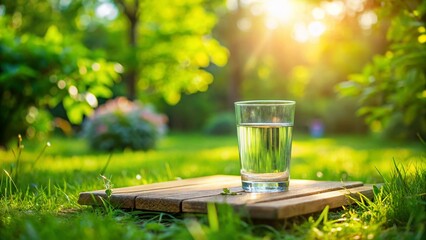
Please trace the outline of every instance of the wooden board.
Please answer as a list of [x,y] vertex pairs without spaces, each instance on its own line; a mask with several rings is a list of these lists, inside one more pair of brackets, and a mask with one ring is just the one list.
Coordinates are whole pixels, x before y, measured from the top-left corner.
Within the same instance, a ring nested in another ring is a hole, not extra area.
[[[346,182],[299,180],[291,180],[289,191],[277,193],[245,193],[241,187],[241,180],[239,176],[217,175],[190,179],[172,181],[131,187],[114,189],[110,201],[114,206],[122,208],[177,213],[206,213],[208,203],[219,203],[228,204],[237,209],[243,209],[251,218],[268,219],[282,219],[322,211],[327,204],[330,208],[336,208],[353,203],[347,195],[358,199],[360,193],[372,199],[372,186],[367,186],[360,182]],[[106,198],[105,190],[80,193],[78,203],[84,205],[99,205],[102,198]],[[224,188],[228,188],[233,192],[237,192],[237,195],[220,195]]]

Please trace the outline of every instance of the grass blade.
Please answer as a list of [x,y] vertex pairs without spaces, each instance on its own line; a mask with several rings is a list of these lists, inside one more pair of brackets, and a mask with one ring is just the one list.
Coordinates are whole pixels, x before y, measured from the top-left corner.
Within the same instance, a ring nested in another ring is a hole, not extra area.
[[111,152],[109,155],[109,156],[106,163],[101,171],[100,175],[103,176],[105,173],[107,169],[107,166],[108,168],[110,162],[112,158],[113,153]]

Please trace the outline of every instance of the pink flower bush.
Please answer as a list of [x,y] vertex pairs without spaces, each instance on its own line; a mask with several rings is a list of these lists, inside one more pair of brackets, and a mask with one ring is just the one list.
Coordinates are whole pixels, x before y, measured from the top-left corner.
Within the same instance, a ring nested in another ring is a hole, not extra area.
[[154,148],[158,139],[166,133],[167,127],[167,118],[165,115],[156,113],[152,107],[135,102],[130,101],[123,97],[110,100],[96,110],[93,115],[86,120],[83,125],[83,135],[87,138],[94,149],[104,150],[108,150],[129,148],[137,150],[148,150]]

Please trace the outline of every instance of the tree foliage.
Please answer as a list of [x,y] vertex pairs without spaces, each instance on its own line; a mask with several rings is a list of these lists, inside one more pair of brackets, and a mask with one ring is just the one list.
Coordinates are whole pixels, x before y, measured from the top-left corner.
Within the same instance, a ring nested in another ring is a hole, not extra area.
[[[6,132],[0,142],[1,145],[18,133],[23,133],[27,128],[29,135],[34,135],[36,131],[36,120],[43,116],[49,119],[49,114],[42,109],[52,108],[62,102],[71,123],[80,123],[83,116],[90,114],[97,103],[97,97],[109,98],[115,95],[126,95],[130,92],[111,92],[116,89],[114,80],[124,71],[124,76],[133,71],[136,80],[126,84],[134,84],[138,98],[149,101],[161,96],[170,104],[178,103],[181,92],[189,94],[206,90],[213,80],[213,75],[206,70],[212,64],[222,66],[227,63],[228,53],[211,35],[211,31],[217,20],[213,10],[221,1],[186,0],[182,1],[130,1],[126,0],[114,1],[79,0],[73,1],[45,0],[35,1],[30,4],[22,0],[1,2],[0,49],[0,94],[2,101],[1,130]],[[135,32],[130,32],[129,20],[137,21]],[[102,13],[101,9],[116,12],[116,16]],[[135,42],[128,41],[134,33]],[[109,61],[116,61],[122,64],[115,64]],[[44,125],[45,130],[49,129],[49,125]]]
[[[363,120],[355,115],[356,104],[354,100],[337,101],[334,85],[346,80],[347,74],[360,70],[372,55],[382,51],[383,34],[381,30],[363,29],[358,21],[370,8],[366,1],[358,3],[361,7],[355,10],[346,9],[341,12],[339,16],[329,14],[324,6],[332,3],[346,5],[348,1],[334,1],[306,0],[302,1],[239,1],[240,5],[220,19],[217,30],[217,34],[231,53],[227,76],[215,82],[213,87],[219,88],[223,92],[228,92],[228,99],[227,106],[232,107],[235,100],[248,99],[290,99],[298,101],[297,120],[296,128],[305,130],[309,128],[311,122],[320,120],[325,126],[327,133],[336,132],[361,132],[366,130]],[[281,3],[292,3],[291,7],[294,12],[288,14],[293,17],[283,21],[278,17],[271,16],[270,9],[266,11],[260,11],[263,4],[269,2],[277,3],[274,13],[278,15]],[[313,35],[310,31],[315,29],[315,24],[322,22],[326,28],[321,35]],[[311,13],[318,10],[322,15],[318,20]],[[297,29],[301,30],[304,39],[297,39]],[[217,99],[223,102],[226,97]]]
[[[72,1],[52,0],[25,1],[21,0],[6,0],[1,3],[2,9],[0,13],[9,17],[16,41],[22,41],[30,36],[46,42],[45,33],[53,23],[61,32],[63,44],[40,43],[33,49],[46,48],[58,45],[62,52],[56,58],[73,58],[69,62],[51,61],[59,80],[71,75],[68,69],[78,69],[77,74],[81,74],[79,65],[86,65],[87,75],[102,76],[91,67],[95,61],[101,65],[110,61],[119,62],[115,69],[123,71],[123,82],[114,86],[103,83],[100,91],[111,95],[109,88],[113,87],[113,95],[125,95],[149,102],[161,99],[172,105],[180,101],[181,95],[210,90],[208,104],[186,101],[184,109],[202,108],[205,104],[232,107],[232,102],[239,99],[270,98],[288,98],[298,100],[298,126],[306,128],[313,119],[319,119],[326,124],[326,131],[358,131],[365,130],[362,120],[355,115],[356,97],[338,101],[333,86],[339,83],[339,90],[342,94],[356,96],[360,100],[362,108],[358,111],[374,129],[380,126],[391,136],[409,137],[425,131],[425,46],[426,38],[424,0],[396,1],[371,0],[367,1],[321,0],[287,1],[228,1],[228,8],[224,7],[225,0],[160,0],[156,1],[140,0],[76,0]],[[33,107],[49,101],[60,101],[61,96],[68,96],[63,100],[72,121],[77,122],[80,115],[90,111],[88,106],[74,108],[76,100],[85,98],[84,92],[91,92],[92,83],[84,81],[74,83],[80,96],[73,99],[68,88],[58,89],[58,82],[52,84],[60,94],[52,94],[39,104],[31,103]],[[268,10],[259,11],[267,2],[280,3],[293,2],[293,19],[282,21]],[[317,35],[312,34],[321,22],[325,27],[325,31]],[[39,71],[37,79],[50,79],[50,73]],[[340,13],[327,11],[332,4],[342,7]],[[370,16],[370,26],[362,26],[362,18]],[[97,59],[100,55],[93,55],[93,50],[105,53],[102,61]],[[39,57],[45,54],[49,60],[53,53],[40,51]],[[296,39],[299,29],[306,39]],[[182,115],[179,105],[174,111],[176,115]],[[16,52],[23,51],[24,46],[16,45]],[[322,17],[314,17],[314,11],[322,12]],[[68,53],[66,45],[78,49]],[[214,66],[224,66],[229,59],[230,63],[223,70]],[[187,120],[183,117],[169,116],[171,120],[179,119]],[[15,58],[4,55],[5,61],[11,61]],[[346,83],[347,75],[354,72],[361,72],[350,76]],[[15,78],[8,75],[8,81],[13,82]],[[74,67],[65,67],[75,60]],[[382,33],[387,31],[387,43]],[[200,118],[196,125],[203,125]],[[362,67],[371,60],[369,64],[361,71]],[[229,54],[222,44],[229,48]],[[215,84],[211,86],[214,76]]]
[[396,138],[413,138],[420,134],[424,137],[426,133],[426,19],[426,1],[389,2],[383,1],[384,5],[378,10],[382,18],[392,19],[386,35],[390,45],[385,54],[376,56],[360,73],[349,76],[349,81],[340,84],[339,89],[343,95],[354,96],[358,97],[362,106],[358,111],[358,114],[364,116],[366,121],[375,130],[383,130],[386,135]]
[[[137,97],[144,99],[161,96],[170,104],[176,104],[180,99],[181,93],[191,94],[197,92],[206,91],[213,80],[213,75],[205,69],[211,64],[222,66],[227,63],[228,52],[217,40],[212,37],[211,32],[217,21],[217,16],[211,11],[212,5],[208,1],[200,0],[170,1],[166,0],[152,1],[118,1],[121,11],[121,16],[126,18],[126,25],[129,41],[124,47],[122,57],[126,72],[136,71],[136,81],[129,80],[128,84],[135,84]],[[133,11],[135,7],[139,7],[139,11]],[[131,85],[126,89],[132,89]]]
[[[67,112],[69,119],[72,123],[80,123],[84,115],[90,114],[98,102],[97,97],[111,97],[112,93],[110,88],[118,77],[117,73],[114,69],[114,64],[98,56],[94,56],[88,49],[76,41],[61,34],[56,26],[51,26],[43,38],[30,34],[18,35],[6,17],[0,17],[0,105],[0,132],[2,132],[0,139],[0,145],[6,144],[8,140],[20,133],[26,132],[33,137],[37,132],[35,126],[41,115],[46,116],[45,110],[62,103]],[[48,130],[50,126],[44,126],[44,130]]]

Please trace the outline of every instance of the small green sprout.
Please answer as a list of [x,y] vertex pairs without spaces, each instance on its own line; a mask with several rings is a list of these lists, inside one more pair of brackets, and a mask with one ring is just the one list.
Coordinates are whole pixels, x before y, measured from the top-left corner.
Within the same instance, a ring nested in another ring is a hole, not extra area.
[[241,193],[233,192],[228,188],[223,188],[223,192],[219,193],[222,195],[238,195]]
[[112,189],[113,185],[111,181],[112,180],[108,178],[103,175],[100,175],[100,176],[104,183],[105,189],[105,193],[108,199],[110,199],[112,195]]

